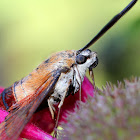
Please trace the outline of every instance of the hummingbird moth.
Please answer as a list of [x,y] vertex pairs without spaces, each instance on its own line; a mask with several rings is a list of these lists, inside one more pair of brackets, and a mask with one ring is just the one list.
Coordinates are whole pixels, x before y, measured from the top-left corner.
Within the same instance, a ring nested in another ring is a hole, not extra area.
[[0,96],[0,106],[9,112],[8,116],[4,119],[6,120],[0,124],[0,140],[16,140],[19,136],[23,129],[43,100],[46,100],[53,120],[54,116],[55,109],[54,105],[57,104],[59,109],[56,122],[56,127],[57,127],[60,111],[63,104],[65,98],[71,94],[75,94],[80,89],[87,69],[88,69],[91,76],[93,79],[93,70],[98,64],[98,60],[97,53],[87,49],[92,45],[107,31],[126,13],[133,7],[138,0],[132,0],[124,9],[110,20],[101,30],[86,46],[82,48],[77,51],[73,50],[64,51],[53,54],[52,56],[43,62],[34,70],[30,74],[19,81],[15,82],[12,86],[5,89]]

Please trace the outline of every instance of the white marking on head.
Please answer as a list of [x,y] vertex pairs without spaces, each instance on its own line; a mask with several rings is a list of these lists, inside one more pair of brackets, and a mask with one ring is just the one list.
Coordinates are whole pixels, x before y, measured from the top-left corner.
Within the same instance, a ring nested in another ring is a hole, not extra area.
[[79,71],[81,78],[83,79],[85,75],[86,70],[94,65],[94,64],[97,60],[97,53],[96,52],[92,52],[92,51],[88,49],[81,52],[81,53],[77,55],[76,60],[77,68]]

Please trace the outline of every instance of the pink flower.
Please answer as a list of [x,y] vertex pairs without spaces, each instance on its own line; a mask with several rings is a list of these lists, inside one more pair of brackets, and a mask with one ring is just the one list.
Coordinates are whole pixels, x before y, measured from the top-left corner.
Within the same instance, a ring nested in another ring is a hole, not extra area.
[[[21,134],[19,139],[24,138],[35,140],[45,140],[43,139],[51,140],[52,138],[51,134],[50,136],[49,134],[53,131],[55,123],[53,119],[52,121],[51,115],[49,109],[50,108],[46,108],[34,114],[31,120],[25,127]],[[67,113],[67,111],[74,111],[75,104],[78,99],[79,101],[79,95],[77,92],[74,96],[72,95],[71,95],[67,98],[65,100],[61,110],[59,121],[59,123],[64,122],[66,122],[65,118]],[[87,78],[85,76],[85,78],[82,85],[82,101],[85,102],[88,95],[93,96],[93,90],[94,90],[93,86]],[[4,120],[8,113],[4,110],[0,109],[0,123]],[[0,87],[0,93],[5,89],[1,87]]]

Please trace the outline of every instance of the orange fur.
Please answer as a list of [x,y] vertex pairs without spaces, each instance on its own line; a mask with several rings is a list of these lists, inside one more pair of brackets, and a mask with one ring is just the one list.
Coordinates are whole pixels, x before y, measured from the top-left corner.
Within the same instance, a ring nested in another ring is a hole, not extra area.
[[[46,81],[48,79],[52,76],[52,70],[56,70],[58,68],[57,65],[58,63],[62,63],[62,67],[65,67],[70,68],[75,62],[75,51],[70,50],[68,51],[64,51],[53,54],[50,58],[43,62],[34,70],[27,76],[18,82],[14,90],[14,84],[13,87],[13,92],[16,97],[14,98],[17,98],[17,102],[27,97],[27,96],[35,94],[36,92]],[[47,82],[46,85],[45,87],[47,87]]]

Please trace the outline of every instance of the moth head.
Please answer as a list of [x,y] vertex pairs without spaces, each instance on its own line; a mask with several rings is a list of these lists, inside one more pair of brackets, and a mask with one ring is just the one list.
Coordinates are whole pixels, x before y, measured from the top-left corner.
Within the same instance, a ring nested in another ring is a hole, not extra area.
[[95,52],[90,51],[92,50],[87,49],[83,51],[78,54],[77,53],[76,60],[76,64],[80,66],[81,64],[81,67],[85,67],[87,70],[87,68],[91,69],[96,67],[98,64],[98,60],[97,53]]

